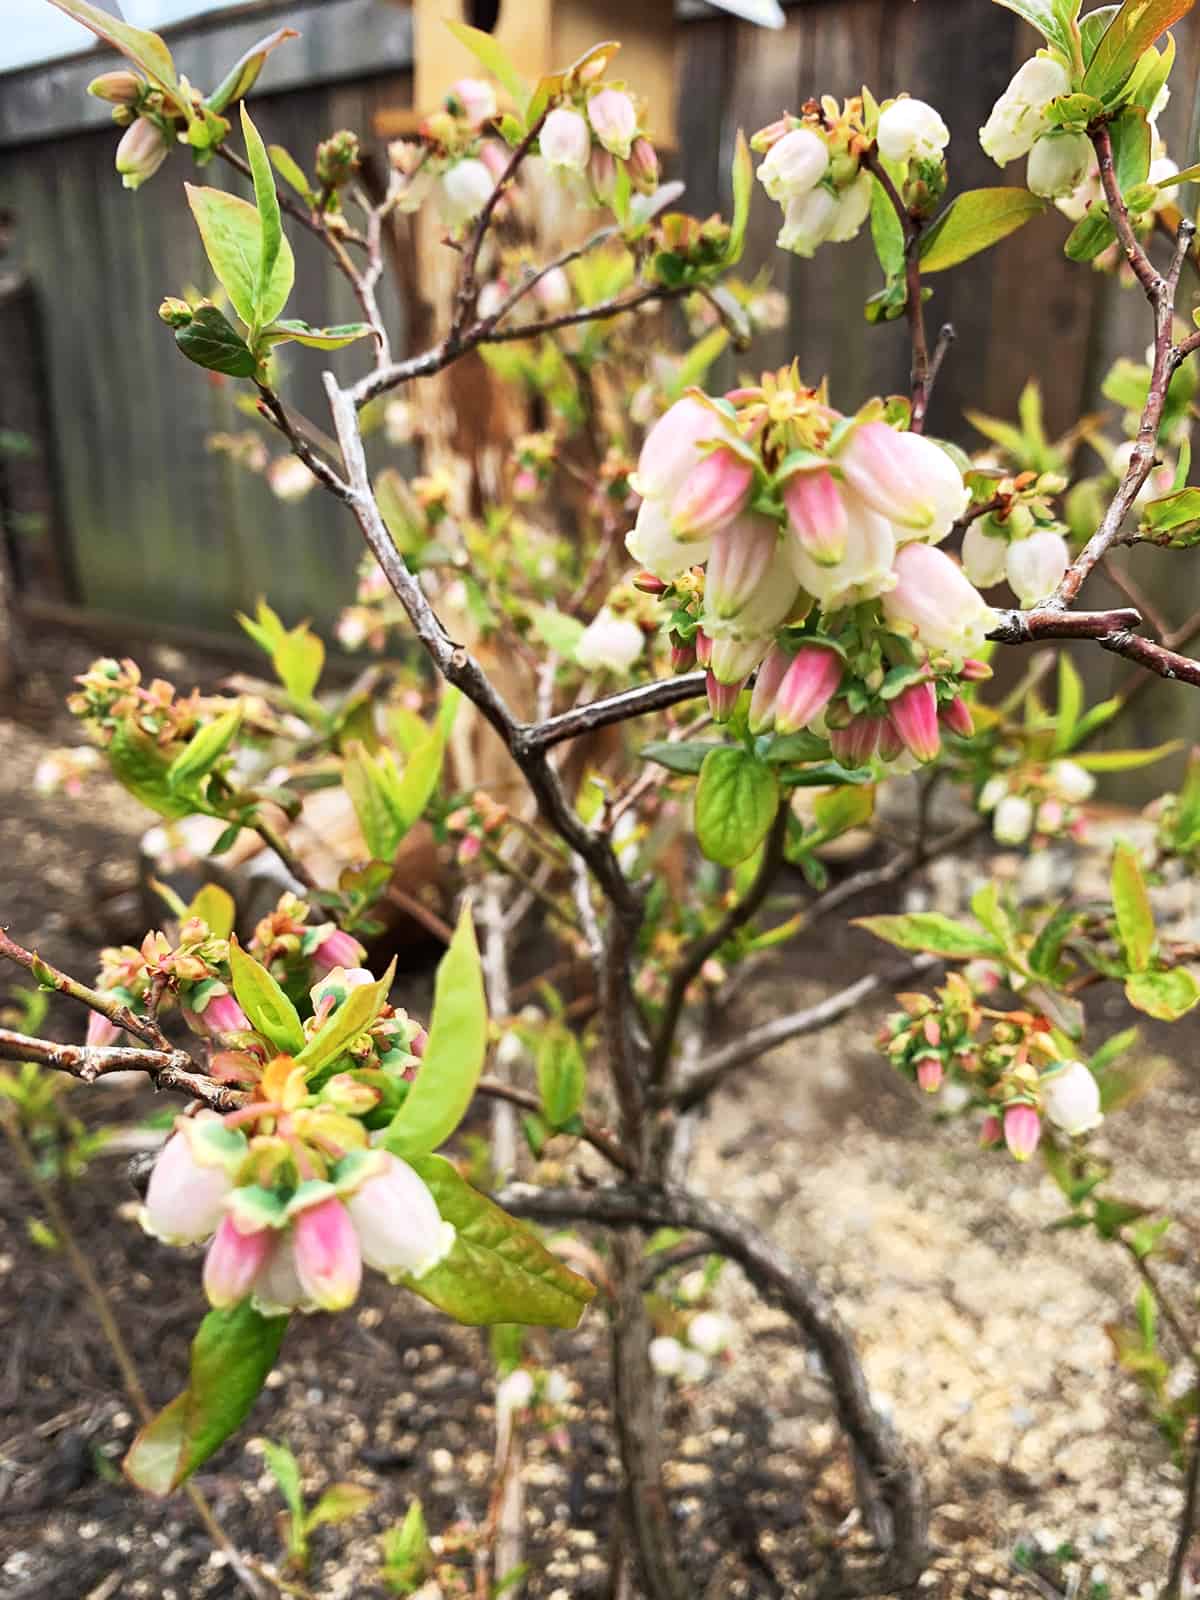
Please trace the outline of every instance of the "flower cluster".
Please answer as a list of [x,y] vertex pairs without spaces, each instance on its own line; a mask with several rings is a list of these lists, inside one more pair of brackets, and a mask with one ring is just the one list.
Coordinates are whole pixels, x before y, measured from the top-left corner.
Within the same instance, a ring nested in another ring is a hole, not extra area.
[[[998,1012],[982,1007],[966,974],[950,973],[944,986],[931,996],[917,993],[896,996],[902,1009],[888,1018],[878,1042],[895,1067],[929,1094],[939,1094],[945,1111],[958,1112],[973,1104],[986,1110],[979,1137],[985,1149],[1005,1145],[1016,1160],[1026,1160],[1038,1149],[1044,1118],[1069,1138],[1091,1132],[1102,1120],[1100,1087],[1085,1062],[1063,1056],[1047,1018],[1030,1012]],[[989,1037],[978,1037],[985,1021],[991,1024]]]
[[671,1334],[658,1335],[649,1344],[650,1365],[659,1375],[676,1379],[683,1384],[700,1383],[708,1374],[711,1362],[721,1356],[729,1346],[732,1328],[728,1318],[716,1311],[703,1310],[691,1315],[682,1331],[682,1338]]
[[[253,1097],[247,1106],[223,1116],[209,1110],[179,1118],[152,1171],[142,1218],[146,1231],[171,1244],[210,1242],[204,1268],[204,1288],[214,1307],[228,1307],[249,1295],[263,1314],[345,1308],[357,1297],[364,1262],[394,1280],[421,1276],[444,1258],[454,1242],[454,1229],[441,1218],[430,1190],[411,1166],[372,1143],[372,1130],[388,1124],[402,1100],[424,1045],[424,1032],[404,1015],[385,1005],[361,1035],[346,1041],[334,1060],[314,1071],[289,1056],[271,1054],[260,1036],[246,1050],[224,1055],[224,1079],[253,1083]],[[355,988],[375,981],[365,969],[335,969],[312,990],[313,1017],[304,1025],[308,1040],[317,1039]]]
[[659,161],[653,146],[644,132],[642,107],[622,84],[599,82],[608,60],[605,51],[594,52],[567,75],[561,96],[546,116],[539,133],[539,152],[546,165],[598,205],[612,202],[623,172],[629,185],[638,193],[653,193],[659,182]]
[[1027,183],[1032,191],[1049,198],[1070,194],[1088,174],[1093,149],[1085,134],[1059,132],[1051,118],[1051,103],[1071,92],[1071,76],[1066,66],[1053,51],[1042,51],[1021,66],[992,110],[979,136],[984,151],[1001,167],[1021,157],[1029,156]]
[[126,129],[117,147],[115,166],[125,188],[136,190],[158,171],[178,138],[180,108],[138,74],[128,70],[106,72],[89,83],[87,93],[112,105],[113,122]]
[[835,733],[847,752],[895,758],[904,746],[921,762],[938,753],[940,720],[955,733],[970,734],[970,715],[959,691],[961,681],[990,675],[974,657],[992,624],[992,612],[953,559],[933,546],[946,537],[969,499],[960,468],[940,445],[890,424],[879,401],[848,418],[831,408],[823,391],[803,388],[792,369],[715,400],[693,390],[663,415],[645,440],[633,485],[644,498],[626,548],[647,570],[637,581],[673,607],[670,623],[677,666],[688,665],[691,650],[708,671],[711,709],[720,720],[729,716],[741,688],[759,668],[751,712],[753,731]]
[[486,127],[496,118],[498,109],[493,88],[484,80],[465,78],[453,84],[440,109],[421,122],[419,140],[397,140],[387,147],[393,173],[392,204],[401,212],[414,212],[432,197],[444,225],[454,232],[481,213],[508,161],[501,143],[483,137]]
[[169,680],[157,679],[143,685],[140,668],[130,659],[100,658],[93,662],[87,672],[76,677],[79,689],[67,699],[68,710],[85,722],[100,743],[107,744],[118,727],[128,723],[164,749],[188,741],[208,708],[226,710],[231,702],[203,701],[197,690],[182,698]]
[[1090,798],[1095,788],[1094,776],[1077,762],[1063,757],[1044,766],[1023,766],[1018,772],[993,774],[984,785],[977,802],[980,810],[992,816],[993,835],[997,842],[1009,846],[1021,845],[1033,835],[1041,839],[1069,835],[1079,838],[1083,828],[1083,819],[1078,808]]
[[459,865],[466,866],[479,859],[487,848],[494,849],[508,823],[509,815],[508,809],[494,800],[486,792],[479,790],[472,795],[470,803],[458,807],[445,818],[444,826],[448,835],[457,841],[456,858]]

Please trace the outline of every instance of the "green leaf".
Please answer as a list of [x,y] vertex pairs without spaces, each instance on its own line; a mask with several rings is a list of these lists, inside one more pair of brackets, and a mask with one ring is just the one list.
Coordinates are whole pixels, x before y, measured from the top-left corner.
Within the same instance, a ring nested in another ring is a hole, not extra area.
[[1015,13],[1033,26],[1049,44],[1060,50],[1070,64],[1074,55],[1072,33],[1068,17],[1073,18],[1079,8],[1078,3],[1064,5],[1063,0],[997,0],[997,3]]
[[464,1325],[474,1326],[507,1323],[573,1328],[596,1292],[593,1285],[561,1264],[528,1229],[468,1184],[447,1159],[431,1154],[410,1163],[432,1192],[441,1216],[456,1228],[455,1243],[445,1259],[418,1279],[402,1278],[404,1285]]
[[309,1532],[321,1525],[336,1525],[347,1521],[363,1513],[372,1504],[376,1493],[366,1486],[351,1482],[340,1482],[331,1485],[322,1493],[304,1520],[305,1533]]
[[254,325],[259,328],[274,321],[283,309],[294,282],[294,262],[286,263],[283,271],[277,275],[284,240],[280,209],[271,164],[263,141],[243,101],[240,108],[241,124],[252,174],[260,227],[260,238],[254,299],[255,307]]
[[1126,997],[1135,1008],[1157,1019],[1170,1022],[1177,1020],[1193,1008],[1200,999],[1200,986],[1187,968],[1180,967],[1164,971],[1131,973],[1125,984]]
[[240,729],[243,715],[243,704],[239,701],[236,706],[199,729],[186,746],[172,762],[166,773],[166,781],[169,787],[181,791],[195,787],[199,780],[207,776],[225,753]]
[[194,813],[196,801],[177,793],[166,780],[170,762],[155,741],[140,730],[130,720],[118,724],[107,748],[107,755],[111,771],[120,783],[143,804],[163,817],[178,818]]
[[769,831],[780,804],[779,781],[773,768],[742,748],[731,746],[711,750],[702,764],[695,799],[695,823],[697,840],[705,856],[723,866],[732,867],[751,855]]
[[372,331],[369,324],[361,322],[321,328],[314,328],[299,319],[274,320],[263,330],[262,339],[271,344],[295,342],[309,348],[329,351],[338,349],[369,335]]
[[1046,203],[1026,189],[996,187],[965,191],[955,198],[920,241],[920,260],[922,272],[926,274],[943,270],[971,257],[1014,232],[1036,215],[1046,210]]
[[285,147],[278,145],[269,145],[268,151],[272,164],[283,179],[310,207],[315,209],[317,198],[304,172]]
[[574,1036],[564,1029],[546,1028],[540,1041],[537,1058],[537,1073],[542,1116],[552,1130],[563,1129],[579,1111],[582,1104],[586,1085],[586,1069],[581,1050]]
[[531,99],[530,86],[517,70],[504,50],[493,35],[459,21],[446,20],[445,25],[482,65],[506,90],[522,116]]
[[[870,225],[873,244],[881,267],[888,281],[898,279],[904,269],[905,248],[903,226],[883,186],[876,180],[872,186]],[[884,161],[894,180],[897,173]]]
[[1120,8],[1119,4],[1108,4],[1088,13],[1080,23],[1080,30],[1085,68],[1090,64],[1101,39]]
[[472,1099],[486,1057],[488,1017],[480,960],[469,906],[464,906],[451,943],[438,966],[428,1041],[420,1067],[404,1101],[388,1129],[384,1141],[385,1147],[405,1159],[422,1156],[439,1147],[459,1125]]
[[530,609],[530,620],[534,631],[540,641],[556,654],[572,659],[585,630],[584,623],[555,607],[539,606]]
[[[780,781],[783,787],[790,788],[843,786],[847,785],[862,786],[871,785],[874,781],[874,774],[870,768],[847,769],[832,760],[804,766],[785,766],[780,775]],[[775,759],[773,754],[768,756],[773,765]]]
[[278,1444],[263,1438],[260,1442],[264,1457],[285,1502],[294,1520],[302,1524],[304,1517],[304,1504],[299,1465],[293,1452],[286,1444]]
[[294,1005],[268,970],[240,946],[235,940],[231,940],[229,950],[232,985],[235,997],[256,1030],[264,1035],[279,1052],[295,1056],[305,1048],[305,1038],[300,1018]]
[[1141,107],[1126,107],[1109,125],[1114,155],[1114,172],[1123,195],[1147,180],[1151,159],[1151,133],[1145,111]]
[[1128,81],[1142,55],[1164,31],[1192,8],[1194,0],[1125,0],[1100,39],[1083,78],[1082,89],[1108,102]]
[[277,1356],[287,1324],[287,1317],[266,1318],[254,1311],[248,1299],[228,1310],[208,1312],[192,1343],[189,1386],[137,1434],[123,1467],[135,1486],[161,1496],[174,1490],[244,1422]]
[[730,747],[719,742],[696,740],[692,741],[653,741],[643,746],[638,753],[642,759],[652,761],[672,772],[683,775],[695,775],[699,773],[706,757],[713,751]]
[[227,940],[235,927],[236,906],[232,895],[220,885],[209,882],[201,887],[186,908],[182,920],[198,918],[206,924],[214,937]]
[[386,1531],[381,1540],[386,1584],[401,1595],[410,1595],[419,1588],[429,1574],[432,1564],[427,1529],[421,1501],[414,1498],[409,1505],[403,1523]]
[[927,952],[952,959],[994,958],[1003,956],[1003,946],[991,934],[937,912],[918,912],[905,914],[883,915],[854,919],[854,924],[901,949]]
[[999,888],[995,880],[991,879],[971,896],[970,909],[977,920],[993,937],[1008,956],[1013,957],[1018,953],[1015,931],[1008,913],[1001,901]]
[[730,267],[737,263],[743,252],[753,187],[753,170],[750,151],[743,131],[739,128],[736,138],[731,177],[733,209],[729,235],[724,260],[726,266]]
[[1058,656],[1058,701],[1053,752],[1058,755],[1071,748],[1075,731],[1084,702],[1084,689],[1082,680],[1068,654],[1064,650]]
[[1079,765],[1092,772],[1106,772],[1134,770],[1161,760],[1182,748],[1185,741],[1176,739],[1151,748],[1079,753],[1073,757]]
[[1189,537],[1200,531],[1200,488],[1186,487],[1149,502],[1142,509],[1140,531],[1155,535],[1170,535],[1169,543],[1186,545],[1195,542]]
[[[239,197],[214,189],[185,184],[188,200],[211,265],[241,320],[249,327],[255,326],[260,294],[259,271],[262,232],[259,215],[255,207]],[[286,301],[294,278],[294,260],[287,239],[281,235],[274,267],[266,293],[266,305],[276,307],[265,320],[271,320]]]
[[211,110],[218,113],[247,94],[257,80],[268,55],[285,40],[299,37],[298,32],[290,27],[281,27],[251,45],[235,63],[217,88],[207,97],[205,104]]
[[1043,924],[1029,953],[1028,965],[1035,974],[1048,979],[1053,978],[1066,941],[1072,930],[1085,914],[1082,910],[1069,907],[1060,907]]
[[258,364],[255,355],[223,313],[216,306],[204,305],[196,310],[187,324],[176,329],[174,335],[178,348],[187,358],[203,368],[238,378],[254,377]]
[[402,836],[398,829],[391,802],[391,787],[399,783],[390,752],[383,750],[374,759],[360,742],[351,740],[346,743],[342,779],[343,785],[350,798],[364,839],[373,859],[391,863]]
[[255,618],[251,619],[241,612],[235,613],[236,619],[244,630],[267,655],[272,657],[286,633],[283,622],[263,598],[259,598],[256,607]]
[[307,624],[301,624],[282,635],[274,648],[272,658],[274,669],[281,682],[293,700],[301,703],[310,701],[320,679],[325,660],[325,648],[321,638],[309,631]]
[[180,93],[173,60],[165,41],[156,33],[130,25],[86,0],[49,0],[59,9],[85,26],[124,55],[145,73],[152,83],[168,94],[185,114],[191,114],[185,96]]
[[372,984],[365,984],[352,988],[332,1015],[295,1056],[296,1063],[305,1069],[306,1077],[311,1077],[338,1058],[356,1038],[372,1024],[387,1000],[394,976],[396,963],[394,957],[384,976]]
[[1142,870],[1135,852],[1122,841],[1115,847],[1111,877],[1111,891],[1119,936],[1129,968],[1134,973],[1144,972],[1149,968],[1156,941],[1153,914]]
[[853,828],[862,826],[869,822],[874,812],[875,792],[873,787],[841,786],[817,795],[814,804],[814,814],[821,841],[831,840]]

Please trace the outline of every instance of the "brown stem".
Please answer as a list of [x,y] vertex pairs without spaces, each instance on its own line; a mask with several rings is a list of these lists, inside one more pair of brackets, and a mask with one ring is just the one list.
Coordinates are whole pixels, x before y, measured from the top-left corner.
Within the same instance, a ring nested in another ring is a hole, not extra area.
[[8,960],[31,972],[41,986],[63,993],[105,1016],[117,1027],[143,1040],[157,1050],[170,1051],[170,1044],[156,1021],[152,1017],[139,1016],[115,996],[104,991],[92,989],[54,967],[33,951],[29,951],[12,940],[4,930],[0,928],[0,959]]
[[693,942],[671,975],[654,1044],[652,1084],[660,1092],[668,1079],[672,1052],[687,992],[708,959],[757,913],[765,900],[782,861],[790,808],[782,802],[766,841],[754,881],[747,893],[727,910],[714,927]]
[[185,1051],[169,1048],[162,1050],[115,1046],[80,1046],[60,1043],[0,1029],[0,1059],[22,1062],[29,1061],[67,1073],[90,1086],[107,1073],[134,1070],[148,1073],[157,1089],[181,1092],[220,1112],[235,1110],[248,1101],[249,1095],[194,1071],[195,1063]]
[[1200,1436],[1192,1440],[1185,1485],[1184,1500],[1166,1583],[1160,1600],[1181,1600],[1188,1559],[1195,1532],[1200,1495]]
[[716,1252],[736,1261],[761,1295],[786,1309],[818,1354],[834,1395],[839,1420],[891,1516],[892,1546],[881,1577],[898,1589],[914,1582],[924,1568],[927,1513],[920,1478],[889,1424],[874,1407],[851,1337],[829,1298],[808,1273],[738,1214],[679,1187],[627,1184],[590,1190],[541,1190],[517,1184],[497,1196],[499,1203],[516,1214],[542,1221],[580,1221],[620,1228],[679,1227],[708,1235]]

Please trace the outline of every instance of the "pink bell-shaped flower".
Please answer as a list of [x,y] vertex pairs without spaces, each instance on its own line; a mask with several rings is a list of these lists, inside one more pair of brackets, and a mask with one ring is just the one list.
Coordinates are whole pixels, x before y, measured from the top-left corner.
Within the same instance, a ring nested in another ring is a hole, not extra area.
[[199,1159],[203,1124],[221,1122],[216,1113],[202,1112],[193,1120],[197,1127],[180,1126],[161,1149],[151,1173],[141,1220],[147,1232],[169,1244],[197,1243],[212,1235],[223,1218],[225,1201],[235,1186],[226,1166]]
[[345,1205],[333,1195],[299,1211],[293,1226],[293,1248],[296,1276],[307,1298],[323,1310],[341,1310],[354,1303],[360,1287],[362,1259],[357,1235]]
[[748,724],[751,734],[758,735],[771,731],[775,721],[775,704],[778,689],[793,660],[792,654],[778,646],[772,646],[759,668],[750,702]]
[[773,520],[751,513],[731,522],[715,535],[706,573],[704,602],[706,619],[728,622],[745,611],[769,577],[779,544],[777,528]]
[[677,539],[688,540],[709,537],[722,529],[743,510],[749,498],[754,480],[754,467],[731,449],[718,448],[705,455],[689,473],[671,501],[671,528]]
[[346,1199],[345,1208],[357,1234],[362,1256],[367,1265],[392,1277],[410,1274],[418,1277],[443,1259],[454,1243],[455,1229],[441,1219],[432,1192],[410,1165],[389,1153],[385,1153],[383,1170]]
[[1003,1131],[1005,1141],[1010,1152],[1017,1161],[1025,1161],[1034,1154],[1040,1141],[1041,1125],[1037,1111],[1031,1106],[1024,1104],[1015,1104],[1008,1106],[1003,1115]]
[[566,107],[558,107],[548,112],[539,137],[540,152],[548,166],[582,175],[586,171],[592,148],[592,135],[586,119],[579,113]]
[[957,661],[979,652],[995,619],[994,613],[951,557],[926,545],[908,544],[899,551],[895,560],[896,585],[882,597],[883,613],[889,622],[908,624],[926,649],[944,652]]
[[655,424],[642,445],[633,488],[645,498],[673,498],[689,474],[703,459],[705,453],[698,447],[704,442],[728,436],[732,427],[730,421],[714,408],[691,395],[687,395],[673,404]]
[[912,530],[903,536],[935,543],[944,538],[968,504],[969,494],[961,473],[948,454],[936,444],[918,434],[902,432],[879,420],[852,428],[836,459],[847,481],[869,505],[904,530]]
[[781,682],[775,699],[775,730],[781,734],[795,732],[807,726],[825,709],[840,685],[843,673],[843,661],[836,652],[818,645],[803,645],[796,654]]
[[932,682],[926,681],[909,685],[890,704],[889,715],[894,728],[905,746],[918,761],[927,762],[934,759],[940,750],[940,739],[936,690]]
[[853,490],[843,487],[837,491],[846,517],[843,554],[834,565],[819,563],[795,537],[784,542],[793,573],[806,592],[814,596],[827,611],[883,594],[895,582],[892,571],[896,555],[896,542],[891,523],[870,508]]
[[361,943],[343,930],[335,928],[312,950],[311,959],[318,973],[327,973],[338,967],[349,969],[360,967],[365,960],[366,952]]
[[587,105],[587,115],[593,131],[602,146],[614,156],[624,159],[630,157],[633,141],[637,133],[637,111],[629,95],[618,89],[607,87],[600,89],[589,98]]
[[268,1228],[244,1232],[231,1214],[225,1214],[209,1247],[205,1259],[203,1277],[204,1288],[210,1304],[218,1310],[234,1305],[251,1292],[255,1282],[275,1247],[278,1237],[275,1230]]
[[873,759],[878,751],[886,718],[868,713],[854,715],[844,727],[829,729],[829,740],[834,758],[845,767],[852,768],[865,765]]
[[844,559],[846,553],[848,518],[837,483],[828,469],[808,472],[797,472],[787,481],[782,494],[790,536],[797,541],[802,552],[817,565],[834,567]]

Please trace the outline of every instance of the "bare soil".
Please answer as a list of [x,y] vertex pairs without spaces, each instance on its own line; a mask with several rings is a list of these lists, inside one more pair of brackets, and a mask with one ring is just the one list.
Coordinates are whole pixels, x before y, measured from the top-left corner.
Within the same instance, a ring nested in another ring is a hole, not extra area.
[[[1040,1169],[980,1155],[967,1124],[939,1125],[871,1048],[880,1007],[747,1070],[719,1099],[697,1136],[693,1178],[714,1197],[744,1210],[819,1276],[856,1332],[874,1393],[922,1460],[931,1489],[936,1555],[919,1593],[982,1600],[1037,1594],[1149,1598],[1162,1581],[1181,1498],[1181,1480],[1133,1382],[1116,1368],[1103,1326],[1127,1313],[1137,1281],[1123,1256],[1086,1235],[1046,1233],[1062,1204]],[[494,1384],[485,1340],[376,1282],[351,1316],[298,1319],[248,1426],[198,1476],[235,1547],[262,1564],[279,1563],[278,1500],[256,1439],[287,1440],[301,1460],[307,1490],[351,1478],[376,1495],[358,1522],[317,1532],[307,1587],[322,1598],[380,1596],[378,1538],[419,1494],[433,1531],[486,1515],[494,1434]],[[34,1197],[5,1160],[0,1172],[0,1592],[13,1600],[184,1600],[243,1592],[182,1496],[158,1504],[136,1494],[114,1469],[137,1424],[110,1353],[63,1256],[30,1233]],[[716,1296],[739,1325],[732,1355],[703,1387],[663,1397],[673,1509],[697,1597],[797,1596],[865,1544],[822,1376],[782,1315],[759,1304],[732,1267]],[[89,976],[99,944],[138,937],[147,924],[133,863],[146,814],[114,784],[99,778],[78,799],[34,797],[31,776],[45,749],[76,737],[57,709],[68,678],[94,654],[75,640],[40,640],[41,667],[0,720],[0,920],[56,962]],[[529,1437],[524,1466],[526,1594],[535,1600],[606,1596],[617,1473],[608,1415],[604,1314],[593,1310],[574,1334],[538,1335],[533,1347],[573,1379],[566,1438]],[[61,1196],[156,1405],[178,1389],[202,1306],[197,1258],[156,1244],[139,1230],[122,1158],[103,1154]],[[1200,1090],[1190,1063],[1192,1028],[1171,1035],[1180,1061],[1133,1110],[1105,1125],[1098,1142],[1120,1162],[1124,1193],[1195,1214]],[[818,950],[802,945],[757,980],[727,1027],[808,1002],[881,958],[870,940],[854,930],[823,930]],[[124,1087],[73,1090],[72,1105],[89,1121],[134,1127],[163,1103]],[[1180,1305],[1193,1314],[1192,1232],[1183,1228],[1183,1257],[1163,1272]],[[215,681],[221,661],[164,657],[151,665],[187,685]],[[51,1028],[69,1038],[80,1025],[62,1004]],[[1033,1555],[1036,1575],[1015,1571],[1013,1553]],[[415,969],[405,981],[420,993],[429,974]],[[0,971],[0,1003],[15,980]],[[1103,1025],[1124,1023],[1115,1003]]]

